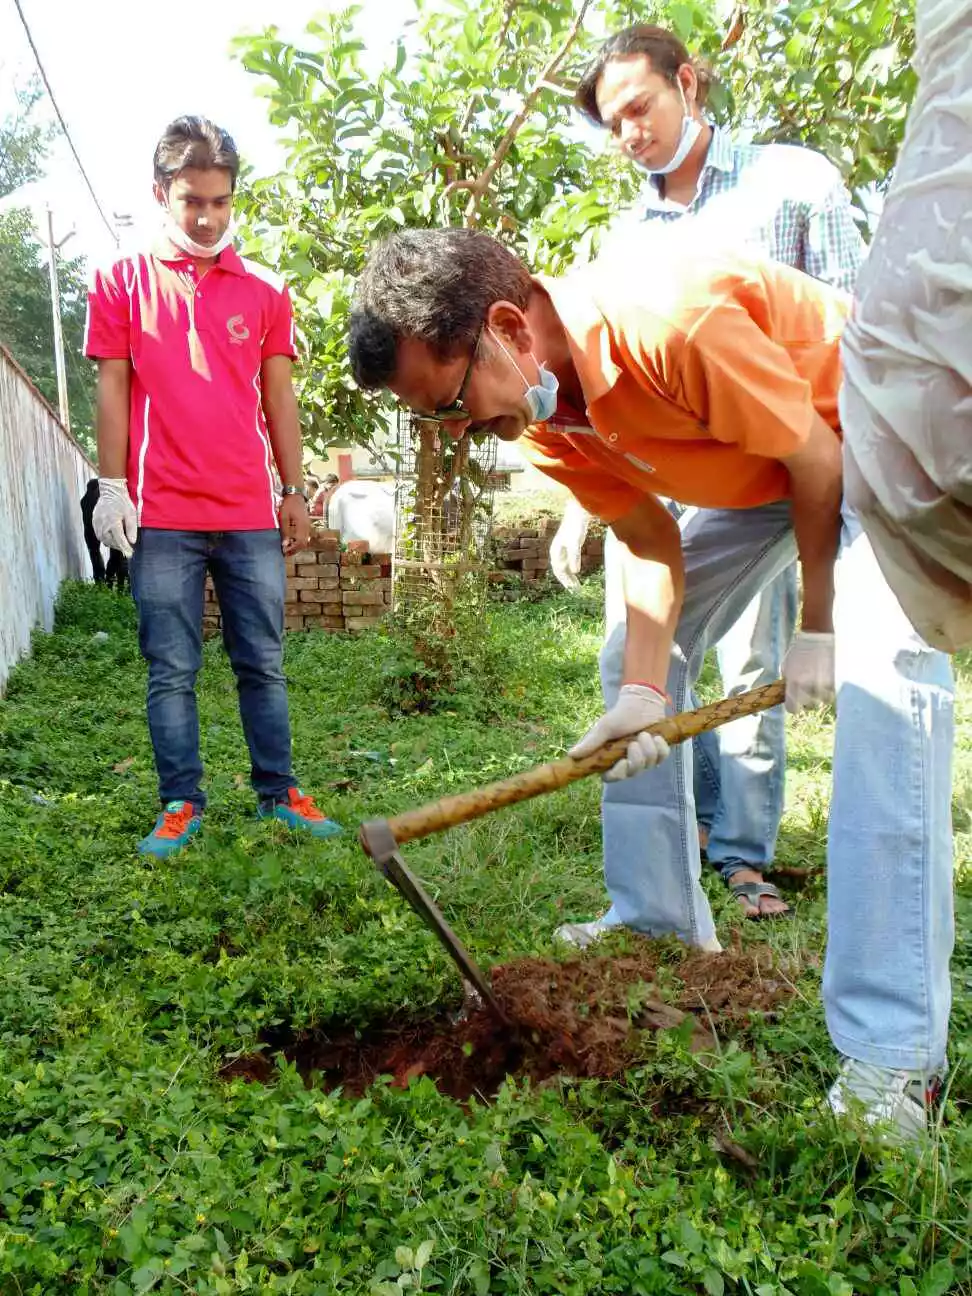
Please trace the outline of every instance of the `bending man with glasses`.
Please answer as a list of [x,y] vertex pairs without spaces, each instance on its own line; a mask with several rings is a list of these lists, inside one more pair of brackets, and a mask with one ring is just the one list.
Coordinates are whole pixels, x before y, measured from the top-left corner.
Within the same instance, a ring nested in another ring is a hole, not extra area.
[[[882,576],[857,519],[843,501],[837,403],[840,336],[849,305],[846,296],[790,268],[768,262],[711,259],[672,247],[635,277],[593,268],[557,279],[533,277],[516,257],[484,233],[451,229],[402,231],[374,249],[358,282],[351,321],[351,364],[362,388],[386,388],[423,417],[445,416],[453,436],[481,430],[522,443],[536,464],[563,484],[623,542],[626,617],[605,713],[573,750],[580,756],[619,736],[636,735],[608,779],[631,792],[642,834],[626,858],[605,859],[616,921],[647,934],[674,933],[693,946],[719,949],[703,887],[693,793],[691,743],[671,749],[646,730],[672,707],[683,710],[708,647],[796,556],[803,573],[802,624],[784,661],[787,707],[793,711],[838,699],[828,857],[829,938],[823,992],[828,1028],[843,1059],[830,1099],[837,1110],[858,1099],[871,1120],[892,1120],[906,1135],[921,1132],[945,1062],[952,943],[951,772],[952,677],[947,659],[917,637]],[[681,530],[659,496],[697,507]]]

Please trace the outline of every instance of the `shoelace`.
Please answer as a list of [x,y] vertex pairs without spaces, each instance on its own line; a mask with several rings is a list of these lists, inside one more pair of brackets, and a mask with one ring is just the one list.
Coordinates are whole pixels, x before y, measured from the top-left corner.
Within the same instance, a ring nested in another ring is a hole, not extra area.
[[291,789],[289,793],[289,807],[303,817],[310,820],[324,820],[326,816],[319,809],[310,795],[302,794],[296,789]]
[[179,811],[164,810],[162,816],[162,823],[156,831],[155,836],[161,838],[177,838],[184,833],[189,822],[194,816],[194,809],[191,803],[186,802]]

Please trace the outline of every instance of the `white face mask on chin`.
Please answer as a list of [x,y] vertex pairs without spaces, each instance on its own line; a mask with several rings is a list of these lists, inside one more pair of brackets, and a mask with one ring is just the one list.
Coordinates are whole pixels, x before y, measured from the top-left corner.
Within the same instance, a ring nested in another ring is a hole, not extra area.
[[231,221],[223,235],[212,245],[199,244],[188,235],[177,223],[169,210],[165,209],[163,219],[163,226],[166,237],[178,248],[190,256],[203,259],[213,259],[232,243],[234,234],[233,222]]
[[679,88],[682,100],[684,112],[682,123],[680,140],[672,157],[664,166],[643,168],[649,174],[655,176],[662,176],[671,174],[679,169],[685,161],[702,132],[702,123],[689,112],[683,88],[680,83]]

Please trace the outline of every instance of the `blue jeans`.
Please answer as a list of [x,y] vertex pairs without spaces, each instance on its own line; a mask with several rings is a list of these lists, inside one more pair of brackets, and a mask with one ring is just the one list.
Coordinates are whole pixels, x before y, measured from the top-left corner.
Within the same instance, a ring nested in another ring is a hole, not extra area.
[[[727,882],[743,867],[761,870],[772,863],[784,804],[785,732],[783,711],[776,708],[697,736],[694,742],[694,787],[698,822],[708,831],[707,858]],[[782,661],[793,635],[798,605],[796,564],[791,564],[759,595],[751,601],[733,627],[720,639],[716,651],[725,697],[773,682],[780,677]]]
[[[836,578],[835,618],[837,714],[828,851],[828,946],[823,986],[824,1007],[831,1038],[844,1055],[885,1067],[935,1068],[943,1061],[950,1004],[949,961],[953,944],[951,790],[954,685],[948,657],[929,648],[912,628],[883,577],[856,516],[845,506]],[[674,932],[690,943],[702,943],[715,935],[711,912],[702,886],[693,786],[692,744],[674,746],[669,760],[635,778],[603,786],[603,825],[606,879],[612,902],[606,920],[654,934]],[[681,522],[686,577],[685,594],[667,685],[677,711],[684,708],[708,647],[723,636],[755,596],[794,560],[795,546],[787,502],[746,510],[692,510]],[[625,623],[614,621],[601,658],[602,680],[607,705],[615,701],[620,684]]]
[[207,802],[203,792],[195,682],[202,663],[202,621],[206,572],[212,575],[222,618],[224,643],[236,678],[241,720],[251,760],[251,782],[260,798],[278,798],[296,783],[291,770],[291,744],[286,683],[282,667],[285,572],[279,532],[274,529],[215,533],[141,528],[131,561],[132,588],[138,611],[140,648],[149,668],[148,719],[162,802],[189,800],[202,810]]

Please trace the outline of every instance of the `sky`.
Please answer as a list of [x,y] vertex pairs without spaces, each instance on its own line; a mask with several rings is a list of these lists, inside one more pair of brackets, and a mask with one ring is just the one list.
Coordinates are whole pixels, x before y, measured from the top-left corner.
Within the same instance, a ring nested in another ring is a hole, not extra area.
[[[232,38],[244,31],[259,32],[273,22],[286,40],[298,37],[310,19],[329,7],[320,0],[210,0],[171,7],[146,5],[138,0],[20,0],[55,96],[85,168],[109,220],[118,212],[135,218],[135,230],[121,233],[126,247],[157,223],[152,187],[152,153],[164,124],[185,112],[208,115],[231,132],[246,161],[263,173],[278,169],[283,161],[277,142],[280,132],[269,124],[265,102],[256,94],[260,79],[245,71],[229,50]],[[115,249],[60,132],[47,162],[47,179],[31,189],[30,198],[41,210],[46,202],[53,208],[56,241],[75,229],[64,249],[65,256],[83,254],[96,264],[110,259]],[[0,0],[0,118],[14,108],[14,86],[24,87],[36,66],[13,0]],[[371,57],[383,62],[413,10],[411,0],[361,0],[359,27]],[[37,106],[40,118],[55,120],[47,98]]]

